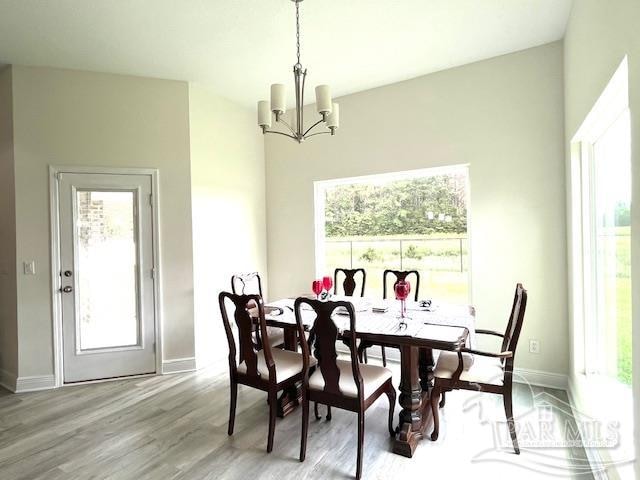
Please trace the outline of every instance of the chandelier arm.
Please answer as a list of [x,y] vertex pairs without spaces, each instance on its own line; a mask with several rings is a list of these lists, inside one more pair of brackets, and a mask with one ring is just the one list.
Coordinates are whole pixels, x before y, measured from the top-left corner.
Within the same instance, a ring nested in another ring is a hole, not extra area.
[[324,121],[324,119],[321,119],[319,120],[308,128],[303,134],[303,137],[306,137],[308,133],[312,130],[318,125]]
[[303,137],[304,139],[319,135],[327,134],[331,134],[331,131],[321,131],[323,132],[318,132],[307,135]]
[[285,125],[293,135],[296,135],[296,133],[294,129],[284,120],[280,118],[280,119],[277,120],[278,123],[281,123]]
[[285,132],[283,132],[272,130],[265,130],[264,129],[263,134],[275,134],[282,135],[288,137],[297,141],[299,139],[298,138]]
[[306,68],[302,73],[302,87],[300,93],[301,98],[300,101],[300,114],[299,135],[304,136],[303,132],[304,128],[304,95],[306,79],[307,72]]

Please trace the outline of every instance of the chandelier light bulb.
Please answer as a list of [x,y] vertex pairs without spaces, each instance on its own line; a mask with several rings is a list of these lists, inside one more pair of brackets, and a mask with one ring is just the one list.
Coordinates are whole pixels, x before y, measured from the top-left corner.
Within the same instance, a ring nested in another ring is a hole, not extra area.
[[[339,103],[332,103],[332,109],[331,113],[327,115],[326,120],[326,126],[331,129],[337,129],[339,126]],[[333,130],[332,133],[333,135]]]
[[283,114],[286,110],[286,89],[285,85],[281,84],[271,84],[271,109],[274,114],[279,115]]
[[315,88],[316,98],[316,102],[317,112],[323,115],[331,113],[332,109],[332,102],[330,88],[328,85],[320,85]]
[[267,128],[271,127],[271,112],[270,103],[267,101],[258,101],[258,126]]

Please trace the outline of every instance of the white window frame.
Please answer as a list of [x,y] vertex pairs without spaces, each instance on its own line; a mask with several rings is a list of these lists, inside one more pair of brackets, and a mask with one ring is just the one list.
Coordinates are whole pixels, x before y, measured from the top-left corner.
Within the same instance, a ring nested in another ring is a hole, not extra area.
[[573,316],[573,329],[576,340],[574,344],[574,367],[577,373],[607,381],[601,374],[604,359],[600,357],[601,347],[598,332],[601,327],[597,315],[598,307],[596,295],[596,286],[598,281],[595,250],[596,246],[595,232],[593,227],[595,210],[594,185],[594,146],[606,131],[623,115],[629,115],[628,76],[628,61],[625,57],[582,125],[571,141],[571,154],[569,175],[570,261],[571,277],[570,281]]

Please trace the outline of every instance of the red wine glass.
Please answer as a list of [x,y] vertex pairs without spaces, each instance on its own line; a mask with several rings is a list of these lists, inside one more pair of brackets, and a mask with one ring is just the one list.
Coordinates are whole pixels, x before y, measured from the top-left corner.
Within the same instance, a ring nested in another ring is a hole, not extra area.
[[328,294],[329,295],[330,295],[332,287],[333,287],[333,281],[332,277],[328,276],[324,276],[322,280],[322,283],[325,291],[326,290]]
[[320,280],[314,280],[312,284],[312,290],[315,295],[316,295],[316,299],[319,299],[319,296],[322,292],[324,287],[323,286],[323,282]]
[[400,315],[403,320],[406,315],[406,300],[408,297],[411,290],[411,287],[409,282],[405,280],[400,280],[396,283],[394,288],[397,300],[400,300],[401,304],[401,310]]

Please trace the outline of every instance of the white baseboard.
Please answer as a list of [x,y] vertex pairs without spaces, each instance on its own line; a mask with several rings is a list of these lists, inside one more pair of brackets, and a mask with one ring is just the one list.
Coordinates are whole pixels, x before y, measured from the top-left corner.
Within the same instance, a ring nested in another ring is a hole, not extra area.
[[17,376],[12,373],[2,369],[0,369],[0,385],[6,389],[12,392],[16,392]]
[[513,381],[517,383],[525,383],[531,385],[563,390],[568,390],[568,379],[567,375],[528,369],[514,368]]
[[210,370],[215,370],[219,369],[228,371],[228,359],[226,356],[222,358],[210,358],[204,359],[196,357],[196,369],[199,370],[207,369]]
[[167,360],[163,360],[162,365],[162,374],[170,374],[183,372],[196,371],[196,361],[195,357],[186,357],[188,358],[183,358]]
[[54,375],[50,375],[17,377],[15,393],[20,393],[29,392],[52,389],[56,387]]

